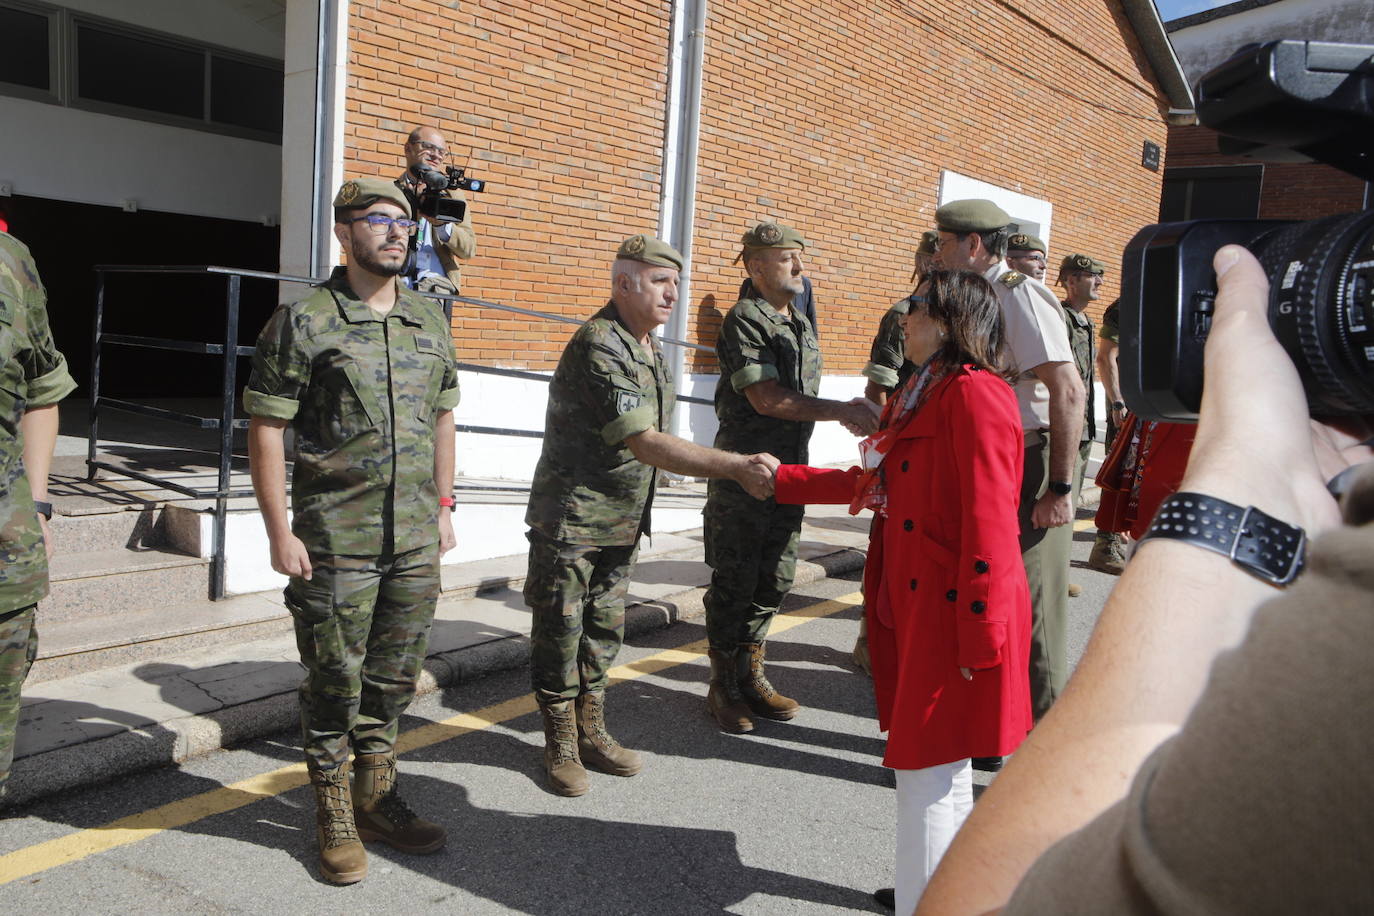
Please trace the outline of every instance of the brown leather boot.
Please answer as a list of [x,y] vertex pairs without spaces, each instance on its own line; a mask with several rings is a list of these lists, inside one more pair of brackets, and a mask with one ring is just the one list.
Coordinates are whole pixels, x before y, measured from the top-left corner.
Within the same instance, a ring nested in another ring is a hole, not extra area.
[[791,720],[801,707],[797,702],[777,692],[768,680],[764,672],[765,649],[762,643],[742,644],[736,654],[737,677],[740,692],[753,714],[778,721]]
[[367,856],[356,828],[353,810],[349,800],[348,762],[330,770],[319,770],[312,765],[308,767],[317,802],[317,833],[321,874],[326,880],[338,884],[351,884],[362,880],[367,875]]
[[543,718],[545,737],[544,763],[550,786],[559,796],[574,797],[584,794],[589,790],[590,784],[580,758],[578,748],[578,732],[572,699],[549,702],[540,700],[540,708]]
[[355,757],[352,793],[353,808],[359,836],[365,842],[381,841],[401,851],[414,854],[434,853],[446,843],[447,835],[443,827],[419,817],[399,795],[396,788],[397,776],[395,754],[360,754]]
[[604,716],[604,691],[582,693],[576,704],[579,755],[584,765],[615,776],[630,777],[641,771],[643,766],[641,756],[636,752],[623,747],[607,731]]
[[707,699],[709,711],[721,729],[731,733],[746,733],[754,730],[749,708],[740,692],[736,676],[735,653],[710,648],[708,653],[711,665],[711,676]]

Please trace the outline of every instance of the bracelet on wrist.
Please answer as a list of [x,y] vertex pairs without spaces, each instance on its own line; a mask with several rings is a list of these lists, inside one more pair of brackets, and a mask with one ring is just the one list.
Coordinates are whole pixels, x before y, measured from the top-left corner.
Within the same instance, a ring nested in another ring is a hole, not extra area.
[[1242,507],[1218,498],[1192,492],[1178,492],[1163,501],[1141,542],[1154,538],[1179,541],[1224,555],[1247,573],[1271,585],[1285,586],[1293,582],[1305,565],[1306,535],[1303,528],[1275,519],[1253,506]]
[[440,497],[439,504],[441,508],[448,508],[451,512],[456,511],[456,500],[452,497]]

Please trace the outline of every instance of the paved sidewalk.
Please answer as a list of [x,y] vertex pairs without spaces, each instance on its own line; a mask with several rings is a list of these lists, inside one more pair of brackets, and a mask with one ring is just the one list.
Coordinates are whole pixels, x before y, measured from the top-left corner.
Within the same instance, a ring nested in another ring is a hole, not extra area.
[[[15,763],[5,803],[11,805],[140,770],[184,761],[242,741],[298,727],[296,688],[302,676],[293,636],[283,636],[190,651],[178,655],[36,683],[25,690]],[[521,555],[444,567],[445,590],[469,596],[486,582],[503,581],[504,586],[469,597],[441,598],[419,690],[424,694],[527,663],[530,617],[520,594],[526,560]],[[627,607],[626,637],[702,615],[702,596],[709,579],[699,529],[656,536],[642,547]],[[799,585],[862,566],[869,516],[850,517],[844,507],[811,507],[803,531],[797,581]],[[279,593],[259,593],[242,600],[281,602]]]

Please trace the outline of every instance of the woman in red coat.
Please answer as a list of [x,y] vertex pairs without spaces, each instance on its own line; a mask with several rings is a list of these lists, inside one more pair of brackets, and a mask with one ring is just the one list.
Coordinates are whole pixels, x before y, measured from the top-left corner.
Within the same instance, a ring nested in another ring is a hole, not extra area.
[[905,321],[905,356],[921,368],[889,400],[877,432],[859,445],[864,466],[844,471],[785,464],[776,471],[776,500],[781,503],[851,503],[851,513],[870,507],[877,513],[865,573],[866,613],[880,728],[889,732],[884,764],[898,771],[897,911],[908,914],[972,804],[970,757],[1003,756],[1013,751],[1032,727],[1028,672],[1031,603],[1019,546],[1017,512],[1023,457],[1023,435],[1015,396],[1008,382],[1001,313],[991,285],[976,273],[938,270],[918,290]]

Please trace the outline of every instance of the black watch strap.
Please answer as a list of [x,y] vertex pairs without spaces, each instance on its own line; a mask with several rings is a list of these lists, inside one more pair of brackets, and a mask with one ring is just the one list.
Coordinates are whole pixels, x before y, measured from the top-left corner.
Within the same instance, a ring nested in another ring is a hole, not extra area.
[[1290,584],[1304,568],[1306,537],[1304,529],[1274,518],[1252,506],[1244,508],[1217,498],[1190,492],[1178,492],[1163,501],[1142,541],[1152,538],[1165,538],[1184,542],[1228,556],[1236,565],[1265,582],[1280,586]]
[[36,513],[41,515],[46,519],[51,520],[53,513],[53,507],[51,502],[45,501],[34,500],[34,504]]
[[1071,482],[1065,481],[1056,481],[1052,480],[1047,483],[1048,490],[1057,495],[1062,496],[1071,494],[1073,490],[1073,486]]

